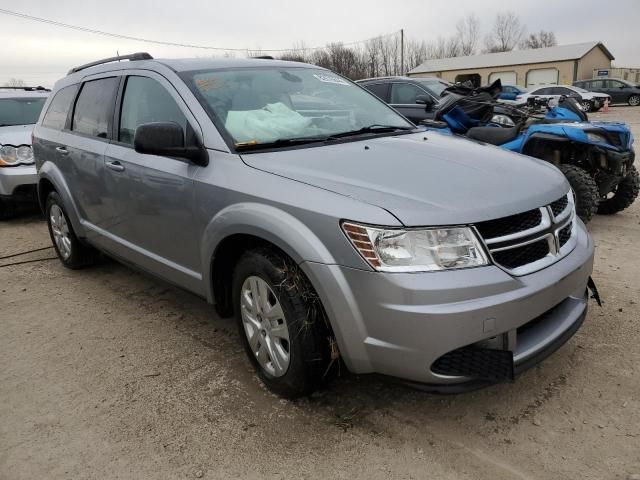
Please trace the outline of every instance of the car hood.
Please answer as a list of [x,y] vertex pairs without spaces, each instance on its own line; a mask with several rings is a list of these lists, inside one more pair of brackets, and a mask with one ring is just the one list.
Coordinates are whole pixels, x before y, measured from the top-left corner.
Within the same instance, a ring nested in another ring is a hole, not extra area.
[[[407,226],[441,225],[470,223],[507,216],[547,204],[559,198],[569,190],[569,186],[561,173],[551,165],[535,159],[469,140],[442,134],[421,132],[331,145],[281,151],[242,154],[243,161],[252,167],[284,177],[335,192],[386,209]],[[292,202],[304,203],[304,199],[292,199]]]
[[10,126],[0,127],[0,145],[8,144],[16,146],[23,145],[31,145],[31,135],[34,125],[19,125],[15,126]]
[[581,95],[586,99],[599,98],[604,98],[609,97],[609,95],[604,93],[594,92],[590,92],[586,93],[582,93]]

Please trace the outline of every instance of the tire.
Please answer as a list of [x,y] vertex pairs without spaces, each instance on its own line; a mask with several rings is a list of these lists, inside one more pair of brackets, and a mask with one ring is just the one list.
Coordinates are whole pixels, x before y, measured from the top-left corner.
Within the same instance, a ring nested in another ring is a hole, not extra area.
[[17,215],[17,211],[15,203],[11,199],[5,198],[0,198],[0,220],[5,220],[13,218]]
[[628,104],[631,106],[639,106],[640,104],[640,95],[631,95],[628,99]]
[[636,199],[640,191],[640,179],[638,171],[635,166],[632,165],[628,173],[617,186],[613,193],[613,197],[601,199],[599,206],[598,213],[607,215],[619,212],[629,207]]
[[45,205],[45,212],[51,240],[58,257],[64,266],[70,269],[80,269],[95,264],[101,255],[93,248],[82,243],[77,237],[70,222],[65,210],[61,199],[57,192],[51,192],[48,196]]
[[591,102],[592,101],[584,100],[580,102],[580,104],[584,112],[588,113],[593,111],[593,106]]
[[564,164],[558,167],[565,176],[572,188],[575,195],[576,205],[576,212],[585,224],[589,222],[594,214],[597,212],[600,198],[598,187],[593,177],[585,170],[574,165]]
[[[331,337],[322,305],[309,282],[294,262],[282,254],[267,247],[246,252],[239,260],[234,270],[232,285],[232,295],[235,315],[240,335],[248,356],[263,383],[272,391],[286,398],[294,398],[309,394],[321,386],[330,367]],[[258,296],[257,308],[252,304]],[[270,319],[266,312],[274,312]],[[282,324],[287,331],[285,336]]]

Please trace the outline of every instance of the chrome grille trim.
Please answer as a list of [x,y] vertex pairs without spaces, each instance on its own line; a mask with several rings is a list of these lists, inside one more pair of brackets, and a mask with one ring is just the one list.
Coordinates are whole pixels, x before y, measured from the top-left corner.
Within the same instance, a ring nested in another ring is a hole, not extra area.
[[[512,234],[490,238],[482,238],[485,246],[494,264],[514,276],[526,275],[542,269],[558,261],[572,251],[576,244],[576,220],[574,199],[571,191],[567,195],[567,206],[555,217],[550,204],[539,208],[541,215],[540,224],[532,228]],[[549,253],[541,259],[513,268],[509,268],[501,264],[494,258],[493,253],[504,252],[531,244],[543,240],[548,241]],[[559,237],[560,231],[571,223],[571,232],[568,240],[561,247]]]

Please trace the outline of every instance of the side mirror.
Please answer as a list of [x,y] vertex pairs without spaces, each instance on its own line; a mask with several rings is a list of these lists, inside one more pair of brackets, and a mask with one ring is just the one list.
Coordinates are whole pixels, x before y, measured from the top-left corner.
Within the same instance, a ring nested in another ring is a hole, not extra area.
[[425,105],[426,109],[434,105],[434,101],[433,100],[430,96],[426,95],[418,95],[415,101],[417,104],[421,104]]
[[153,122],[139,125],[136,129],[134,140],[134,147],[136,152],[140,153],[163,156],[184,158],[189,160],[196,164],[204,166],[208,165],[208,157],[205,150],[201,146],[197,146],[195,141],[192,145],[185,145],[185,133],[181,126],[174,122]]

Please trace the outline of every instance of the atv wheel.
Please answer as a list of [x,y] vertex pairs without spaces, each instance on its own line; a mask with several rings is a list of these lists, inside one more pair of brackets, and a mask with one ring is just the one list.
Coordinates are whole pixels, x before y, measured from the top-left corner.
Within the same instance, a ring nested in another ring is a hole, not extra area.
[[613,214],[621,211],[627,208],[634,202],[640,191],[640,179],[639,174],[635,166],[631,166],[630,170],[613,191],[612,196],[601,199],[598,210],[599,214]]
[[589,222],[592,217],[597,211],[600,197],[598,188],[596,182],[588,172],[581,168],[574,165],[565,164],[559,166],[560,171],[564,174],[572,188],[575,195],[576,205],[576,212],[585,224]]
[[631,95],[628,100],[628,104],[631,106],[636,106],[640,105],[640,95]]

